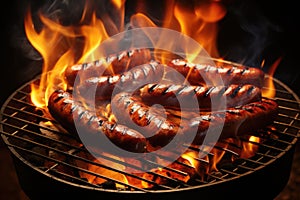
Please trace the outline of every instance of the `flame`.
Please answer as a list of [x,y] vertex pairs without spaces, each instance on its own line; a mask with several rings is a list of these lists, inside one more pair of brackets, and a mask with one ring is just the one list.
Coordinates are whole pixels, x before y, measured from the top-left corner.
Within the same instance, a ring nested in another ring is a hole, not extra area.
[[[43,68],[39,86],[32,84],[31,89],[32,89],[31,98],[33,103],[39,108],[47,107],[47,100],[49,96],[55,89],[59,88],[66,89],[66,84],[63,78],[63,74],[67,66],[73,65],[85,61],[87,58],[92,59],[98,59],[103,57],[103,53],[95,52],[95,50],[102,42],[110,37],[109,33],[117,34],[124,31],[125,7],[125,0],[111,0],[112,7],[113,19],[106,15],[101,19],[97,18],[95,11],[90,11],[93,7],[87,3],[82,13],[80,24],[76,26],[65,26],[60,23],[58,19],[51,19],[40,13],[38,16],[43,26],[39,32],[36,28],[29,9],[25,19],[25,29],[28,40],[36,50],[40,53],[43,58]],[[214,57],[218,56],[216,45],[217,30],[217,26],[216,22],[223,18],[227,11],[220,1],[206,1],[202,3],[195,4],[193,8],[184,4],[175,1],[171,1],[167,4],[162,23],[162,27],[178,31],[192,38],[202,45],[209,54]],[[159,27],[142,11],[131,16],[130,23],[133,28],[144,27]],[[203,50],[198,48],[188,52],[187,57],[189,61],[193,61],[196,56]],[[166,38],[170,41],[176,40],[167,36],[162,35],[162,38]],[[166,43],[165,39],[161,39],[156,46],[163,42]],[[143,4],[139,3],[139,10],[143,9]],[[187,48],[184,43],[182,45],[183,50]],[[160,59],[164,60],[167,54]],[[168,45],[174,45],[171,41]],[[89,24],[85,22],[89,20]]]
[[260,142],[260,138],[255,136],[250,136],[249,140],[248,141],[250,142],[243,142],[243,143],[242,147],[243,145],[242,151],[240,157],[243,158],[248,158],[254,155],[254,154],[258,149],[258,145],[254,144]]
[[[276,93],[276,88],[275,88],[273,80],[274,74],[276,70],[282,59],[282,57],[279,57],[271,66],[267,74],[268,74],[268,76],[265,80],[264,82],[264,86],[262,90],[262,96],[271,98],[275,97]],[[264,65],[264,60],[263,63]]]
[[[218,30],[217,22],[223,18],[227,12],[225,8],[220,1],[201,1],[194,7],[192,13],[190,9],[185,9],[178,4],[175,5],[174,11],[174,15],[180,25],[180,31],[185,34],[191,37],[201,44],[208,53],[213,57],[219,57],[218,50],[217,52],[216,42]],[[187,59],[192,62],[194,59],[193,55],[192,56]]]
[[[79,171],[81,178],[86,178],[89,183],[96,184],[102,184],[106,182],[107,180],[96,175],[95,176],[94,173],[102,176],[119,181],[126,184],[128,183],[128,181],[125,175],[116,171],[113,171],[104,167],[98,166],[100,165],[91,164],[78,160],[76,161],[77,165],[82,168],[87,170],[93,173],[93,174],[87,173],[83,171]],[[111,161],[99,158],[94,158],[90,155],[85,154],[81,156],[87,157],[92,161],[96,163],[103,164],[112,168],[123,171],[125,170],[125,166],[116,162]],[[102,154],[106,156],[120,161],[125,161],[119,157],[104,153]],[[116,187],[119,188],[125,188],[124,184],[120,184],[116,183]]]
[[[75,26],[63,26],[57,21],[51,20],[39,13],[39,17],[44,26],[41,31],[38,32],[35,28],[30,12],[28,12],[25,19],[25,29],[27,37],[32,45],[36,48],[43,58],[43,68],[39,85],[31,84],[31,101],[39,108],[47,107],[47,99],[56,88],[66,89],[66,85],[63,74],[67,66],[82,62],[89,56],[102,41],[109,37],[101,20],[97,19],[95,12],[93,14],[89,25]],[[84,40],[82,47],[80,48],[81,40]],[[80,53],[80,56],[76,55]],[[80,52],[81,48],[82,52]]]
[[184,153],[181,157],[185,159],[189,162],[192,167],[197,168],[199,164],[199,162],[194,158],[198,158],[196,157],[198,156],[196,152],[192,151]]
[[[125,0],[111,0],[115,20],[106,15],[101,19],[97,18],[95,10],[89,15],[91,7],[87,4],[83,11],[79,25],[73,26],[65,26],[60,23],[58,19],[51,19],[40,13],[38,16],[43,26],[39,31],[35,26],[29,9],[27,13],[24,24],[27,37],[32,46],[40,53],[43,59],[43,65],[40,83],[31,85],[31,101],[39,108],[45,108],[49,97],[54,90],[58,88],[65,89],[67,88],[64,78],[64,72],[67,67],[83,62],[89,59],[95,60],[103,57],[105,52],[96,52],[97,47],[114,34],[124,31],[125,27],[124,21],[125,17]],[[161,24],[159,25],[149,17],[143,11],[133,14],[130,19],[130,24],[133,28],[146,27],[157,27],[159,26],[177,31],[192,38],[202,46],[211,57],[220,57],[217,48],[217,38],[218,28],[217,23],[225,16],[227,12],[221,1],[215,0],[208,0],[197,3],[192,7],[174,0],[169,0],[166,8],[163,19]],[[124,183],[128,183],[128,177],[116,172],[113,172],[97,165],[83,166],[90,171],[113,178]],[[207,156],[201,159],[211,163],[210,170],[217,170],[217,163],[224,157],[225,151],[214,149],[211,153],[214,155],[211,159]],[[199,156],[194,152],[188,152],[180,156],[190,164],[188,164],[197,170],[201,167],[199,162],[196,158]],[[187,44],[182,43],[181,46],[186,53],[186,57],[189,62],[193,62],[203,49],[196,47],[188,52]],[[162,44],[172,47],[178,38],[173,38],[168,35],[161,35],[161,39],[153,43],[154,47],[159,46]],[[80,175],[87,178],[90,183],[101,184],[106,180],[84,172]],[[167,62],[170,55],[166,52],[161,53],[158,49],[154,49],[154,56],[163,62]],[[104,108],[103,114],[111,121],[115,120],[114,116],[110,113],[110,104]],[[253,152],[255,149],[252,143],[246,143],[245,152]],[[278,59],[271,68],[270,75],[273,75],[281,59]],[[269,89],[274,87],[271,77],[265,86]],[[163,174],[167,172],[162,169],[157,167],[157,173]],[[141,182],[142,187],[151,187],[147,182]],[[125,170],[123,165],[112,166],[121,170]],[[145,9],[139,0],[139,10]],[[264,92],[262,96],[269,96],[274,95]],[[189,177],[180,177],[183,181],[187,181]],[[251,137],[250,141],[257,139]],[[124,187],[121,184],[117,187]],[[152,34],[145,32],[146,35]],[[167,42],[164,38],[168,38]]]

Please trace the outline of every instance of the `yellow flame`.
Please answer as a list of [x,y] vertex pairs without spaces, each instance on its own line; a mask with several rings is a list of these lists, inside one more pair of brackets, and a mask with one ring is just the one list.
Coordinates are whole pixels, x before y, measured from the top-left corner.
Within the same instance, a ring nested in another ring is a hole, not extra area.
[[199,155],[195,152],[187,152],[185,153],[184,153],[181,157],[185,159],[190,163],[192,167],[197,168],[197,167],[199,163],[195,158]]
[[[66,67],[78,63],[83,62],[95,49],[104,40],[109,37],[101,20],[97,19],[96,14],[93,14],[90,24],[78,27],[70,26],[64,26],[57,22],[49,19],[40,14],[39,16],[44,26],[39,33],[35,28],[29,11],[25,19],[25,29],[27,37],[32,45],[34,46],[43,57],[43,69],[39,85],[31,84],[31,100],[37,107],[41,108],[47,106],[47,99],[56,88],[66,89],[66,85],[63,76]],[[84,40],[81,48],[76,49],[79,40]]]
[[121,10],[121,9],[123,6],[125,2],[125,0],[112,0],[112,3],[119,9],[117,10]]
[[243,145],[242,151],[240,157],[243,158],[248,158],[254,155],[254,154],[257,150],[258,149],[258,145],[257,145],[253,143],[250,143],[253,142],[258,143],[260,142],[260,138],[259,138],[255,136],[250,136],[250,138],[248,140],[249,142],[243,142],[243,143],[242,147]]
[[[107,30],[116,34],[124,30],[125,0],[111,0],[112,5],[115,7],[112,11],[117,19],[112,19],[107,15],[103,14],[102,20],[97,18],[96,13],[92,11],[92,18],[88,14],[93,7],[87,3],[84,8],[79,26],[65,26],[60,23],[58,19],[50,19],[40,13],[39,16],[43,26],[41,30],[37,32],[29,11],[26,16],[25,21],[25,29],[27,37],[34,48],[40,53],[43,58],[43,69],[39,85],[32,85],[32,91],[31,95],[32,101],[37,107],[43,107],[47,106],[47,100],[49,96],[55,89],[59,88],[66,89],[66,85],[63,76],[66,67],[82,62],[87,59],[99,59],[104,52],[95,52],[95,50],[102,42],[110,37]],[[201,44],[212,56],[217,56],[216,44],[217,26],[216,22],[225,15],[226,11],[220,2],[208,2],[204,4],[197,4],[193,10],[172,0],[167,4],[162,25],[162,27],[172,29],[183,33],[191,37]],[[135,27],[158,27],[146,14],[137,13],[131,17],[131,24]],[[194,49],[187,60],[191,61],[204,49]],[[163,40],[157,42],[172,46],[173,42],[167,42]],[[176,38],[169,38],[169,41],[176,41]],[[184,43],[182,45],[183,50],[187,48]],[[88,19],[91,23],[84,23]],[[161,58],[163,59],[168,56],[167,54]],[[162,35],[163,39],[169,37]],[[153,44],[155,46],[160,44]]]

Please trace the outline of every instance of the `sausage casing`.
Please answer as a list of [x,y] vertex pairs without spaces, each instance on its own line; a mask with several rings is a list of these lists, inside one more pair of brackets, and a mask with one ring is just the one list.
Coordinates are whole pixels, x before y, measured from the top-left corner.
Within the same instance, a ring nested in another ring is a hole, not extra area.
[[78,137],[78,130],[85,134],[86,134],[86,137],[96,138],[94,141],[97,146],[98,141],[102,139],[106,136],[112,143],[125,150],[138,153],[146,152],[147,149],[146,144],[147,146],[146,138],[136,130],[133,130],[123,125],[113,122],[111,122],[104,118],[98,116],[89,111],[79,103],[74,101],[70,93],[66,92],[62,90],[58,90],[53,92],[49,99],[48,104],[48,108],[49,112],[54,119],[62,125],[69,133],[73,134]]
[[146,49],[132,49],[127,51],[123,51],[119,53],[114,55],[110,55],[105,58],[90,62],[68,66],[65,71],[64,75],[67,83],[69,87],[73,87],[76,77],[78,81],[82,81],[91,77],[110,76],[119,74],[131,69],[133,67],[141,65],[146,63],[152,60],[152,58],[150,50],[145,48]]
[[252,67],[240,66],[235,66],[227,64],[215,66],[208,64],[198,64],[190,63],[182,59],[173,59],[167,65],[175,69],[184,76],[191,85],[219,85],[242,84],[251,84],[261,88],[263,84],[264,76],[264,72],[260,69]]
[[[252,102],[261,100],[261,89],[253,85],[248,84],[242,85],[232,84],[228,86],[203,86],[185,85],[163,84],[147,84],[139,89],[137,93],[141,97],[142,101],[149,105],[158,104],[158,103],[170,109],[181,110],[193,110],[195,106],[199,106],[200,111],[208,111],[228,108],[246,104]],[[198,105],[194,105],[191,103],[191,99],[195,99],[198,101]]]
[[[149,63],[145,64],[135,67],[128,71],[118,75],[110,76],[93,77],[86,80],[83,83],[79,85],[78,90],[81,96],[82,96],[89,101],[94,100],[99,101],[106,100],[110,100],[113,92],[118,93],[116,92],[124,91],[131,92],[137,89],[142,85],[153,82],[157,82],[161,80],[164,74],[164,65],[161,64],[155,61],[150,61]],[[117,85],[116,91],[113,91]]]
[[157,109],[152,109],[139,100],[138,97],[130,95],[129,93],[124,92],[120,93],[113,97],[112,104],[113,111],[118,121],[126,124],[132,128],[133,127],[144,135],[153,147],[164,146],[170,142],[175,136],[179,131],[179,126],[175,123],[170,120],[166,114],[165,116],[164,109],[162,112]]
[[254,102],[233,108],[229,108],[223,112],[211,112],[203,114],[188,121],[184,128],[186,133],[188,133],[197,129],[197,133],[193,143],[196,144],[201,144],[206,136],[209,129],[214,133],[212,134],[218,134],[216,130],[221,127],[220,131],[220,135],[219,139],[223,139],[227,138],[240,136],[244,135],[253,134],[253,132],[266,127],[271,124],[275,120],[278,113],[278,104],[273,100],[264,98],[260,101]]

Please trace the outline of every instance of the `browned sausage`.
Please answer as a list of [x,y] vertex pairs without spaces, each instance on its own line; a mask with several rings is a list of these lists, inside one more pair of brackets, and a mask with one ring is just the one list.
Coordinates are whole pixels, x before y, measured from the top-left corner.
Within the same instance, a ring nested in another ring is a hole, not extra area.
[[112,76],[108,76],[94,77],[88,79],[79,85],[78,90],[81,96],[82,96],[89,101],[94,100],[99,101],[106,100],[110,100],[113,92],[116,86],[118,91],[125,91],[129,92],[133,91],[137,89],[142,85],[153,82],[157,82],[161,80],[164,74],[165,66],[155,61],[150,61],[149,63],[138,66],[124,73]]
[[[197,133],[195,138],[193,142],[195,144],[201,144],[208,133],[207,134],[208,129],[212,129],[210,133],[216,134],[220,133],[220,139],[228,138],[250,134],[254,132],[271,124],[275,120],[278,113],[278,104],[273,100],[264,98],[260,101],[254,102],[234,108],[229,108],[224,112],[212,112],[201,115],[188,121],[187,125],[184,125],[184,129],[187,134],[197,129]],[[222,127],[220,132],[218,132],[218,128]],[[224,121],[224,127],[221,126]],[[213,136],[210,138],[214,138],[217,136]]]
[[147,145],[146,138],[137,131],[131,129],[123,125],[117,123],[111,122],[104,118],[98,116],[89,111],[85,108],[79,103],[74,101],[70,93],[66,92],[62,90],[58,90],[53,92],[49,99],[48,104],[48,108],[49,112],[57,122],[69,132],[74,135],[78,137],[77,130],[84,131],[87,135],[87,137],[94,138],[90,141],[94,141],[97,146],[98,141],[102,139],[106,136],[113,143],[119,147],[124,149],[128,151],[140,153],[141,152],[146,152]]
[[207,64],[198,64],[190,63],[182,59],[173,59],[167,65],[175,69],[184,76],[191,85],[219,85],[242,84],[251,84],[261,88],[263,84],[264,76],[264,72],[260,69],[252,67],[248,67],[239,65],[240,66],[235,66],[227,64],[222,65],[218,64],[220,66],[214,66]]
[[128,70],[136,66],[149,62],[152,58],[151,53],[149,49],[132,49],[127,51],[123,51],[116,55],[111,55],[103,59],[100,59],[93,62],[89,62],[75,65],[67,67],[65,71],[65,78],[67,83],[69,87],[73,87],[76,77],[79,79],[86,79],[90,77],[98,77],[104,75],[114,75],[119,74]]
[[[224,109],[227,107],[232,107],[246,104],[252,102],[261,100],[261,89],[253,85],[246,84],[242,85],[232,84],[228,86],[200,86],[184,85],[162,84],[148,84],[138,90],[137,94],[141,97],[142,101],[149,105],[158,104],[165,106],[166,108],[180,110],[187,110],[193,109],[197,106],[199,106],[200,111],[208,111],[213,110]],[[198,101],[198,105],[190,103],[192,98]]]
[[150,109],[150,107],[141,102],[138,97],[130,95],[129,93],[123,92],[124,93],[119,93],[113,98],[112,103],[113,112],[119,122],[124,123],[130,127],[135,129],[142,133],[153,147],[164,146],[170,142],[175,136],[178,132],[180,127],[169,119],[168,120],[168,116],[164,117],[165,114],[161,112],[157,109]]

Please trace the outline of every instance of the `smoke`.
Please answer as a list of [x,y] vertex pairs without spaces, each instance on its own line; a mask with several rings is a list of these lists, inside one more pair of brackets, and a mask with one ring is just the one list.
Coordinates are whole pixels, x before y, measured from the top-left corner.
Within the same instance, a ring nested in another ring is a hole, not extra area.
[[276,38],[278,34],[282,31],[281,27],[272,22],[269,18],[264,15],[264,12],[256,1],[245,0],[247,1],[237,1],[232,4],[228,5],[228,15],[221,26],[219,41],[221,48],[221,50],[227,59],[251,66],[260,66],[264,57],[264,53],[272,44]]
[[[219,51],[226,59],[242,63],[253,66],[260,66],[264,57],[264,51],[271,46],[273,41],[276,40],[276,34],[282,31],[280,27],[273,23],[264,15],[263,11],[256,1],[249,0],[239,1],[224,1],[227,7],[228,13],[224,20],[220,23],[219,42]],[[31,60],[38,61],[42,60],[41,56],[32,46],[29,42],[24,32],[24,16],[30,7],[35,26],[37,30],[41,29],[42,25],[38,18],[38,14],[41,13],[51,19],[58,21],[63,25],[77,25],[80,23],[89,23],[92,12],[96,10],[97,18],[101,18],[104,23],[111,19],[116,21],[108,24],[120,24],[119,19],[112,5],[111,1],[107,0],[102,0],[100,3],[96,0],[53,0],[41,1],[27,0],[20,3],[18,12],[20,16],[12,30],[11,43],[14,48],[22,52],[22,55]],[[133,3],[126,3],[125,10],[126,13],[124,21],[128,21],[128,17],[136,11],[137,2],[133,0]],[[157,8],[156,4],[145,1],[145,6],[150,14],[157,17],[157,9],[162,9],[163,6]],[[117,27],[108,27],[108,35],[113,35],[120,31]],[[85,22],[82,18],[84,11],[90,11],[90,13],[85,13]],[[125,25],[125,29],[130,28]]]

